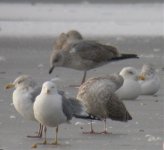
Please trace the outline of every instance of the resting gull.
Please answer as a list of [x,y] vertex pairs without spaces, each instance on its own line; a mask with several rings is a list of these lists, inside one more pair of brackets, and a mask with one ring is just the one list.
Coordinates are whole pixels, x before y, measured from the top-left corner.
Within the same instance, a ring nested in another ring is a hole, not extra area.
[[[26,75],[22,75],[18,77],[17,77],[13,83],[8,83],[10,84],[6,85],[6,89],[12,88],[15,87],[15,89],[13,93],[13,104],[17,112],[26,119],[36,121],[34,116],[33,109],[33,104],[37,95],[39,95],[41,91],[41,88],[37,86],[36,82],[30,76]],[[34,136],[26,136],[29,137],[42,137],[42,130],[43,126],[40,124],[38,135]]]
[[95,41],[84,40],[79,38],[73,34],[70,35],[66,34],[67,38],[62,44],[62,49],[58,50],[54,49],[51,54],[50,57],[50,65],[49,74],[51,74],[54,68],[57,67],[61,67],[72,68],[78,70],[83,70],[84,72],[83,78],[81,83],[83,83],[85,81],[87,70],[89,70],[108,63],[108,62],[113,61],[132,58],[137,58],[139,57],[135,54],[127,54],[119,53],[117,49],[118,48],[112,47],[114,46],[106,45],[102,44]]
[[[76,98],[86,107],[86,112],[103,120],[104,120],[105,124],[105,128],[103,132],[100,133],[109,133],[107,132],[106,123],[106,119],[109,118],[113,120],[126,122],[127,121],[132,119],[131,115],[128,112],[123,102],[116,96],[115,91],[121,87],[123,83],[123,79],[120,75],[114,74],[112,75],[107,75],[109,76],[91,78],[89,79],[80,86],[79,89],[78,93]],[[91,131],[89,132],[83,132],[86,133],[95,133],[92,126],[92,121],[91,123]]]
[[122,87],[116,91],[117,96],[121,99],[126,100],[132,100],[137,98],[141,93],[141,87],[138,81],[139,77],[137,71],[134,67],[124,67],[120,72],[119,74],[124,78],[124,82]]
[[50,81],[47,81],[43,83],[42,88],[40,95],[37,96],[33,106],[34,112],[35,117],[38,121],[39,122],[44,125],[45,138],[43,143],[41,144],[47,144],[46,131],[46,126],[51,127],[56,127],[56,136],[55,141],[51,144],[58,144],[58,128],[60,124],[65,123],[70,121],[74,115],[80,115],[83,109],[83,107],[80,102],[74,99],[70,98],[69,99],[64,96],[60,95],[57,90],[56,84],[54,82]]
[[141,70],[139,77],[139,82],[141,86],[142,95],[154,95],[160,88],[160,80],[154,67],[152,64],[144,64]]

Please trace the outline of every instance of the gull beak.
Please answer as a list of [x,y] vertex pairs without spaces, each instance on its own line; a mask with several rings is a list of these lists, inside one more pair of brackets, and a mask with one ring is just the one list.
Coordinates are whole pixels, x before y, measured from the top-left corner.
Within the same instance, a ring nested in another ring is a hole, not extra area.
[[145,80],[145,79],[144,75],[141,75],[137,78],[140,80]]
[[12,83],[10,83],[6,85],[5,88],[6,90],[12,88],[14,88],[16,86]]
[[48,88],[46,91],[46,94],[50,94],[50,90]]
[[54,66],[50,67],[49,72],[50,75],[53,71],[55,66],[53,65]]

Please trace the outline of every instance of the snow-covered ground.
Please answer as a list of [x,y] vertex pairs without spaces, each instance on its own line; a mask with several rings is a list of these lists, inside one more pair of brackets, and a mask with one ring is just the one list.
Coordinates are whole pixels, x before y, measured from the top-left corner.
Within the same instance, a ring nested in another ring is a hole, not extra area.
[[164,3],[142,4],[91,4],[87,3],[79,4],[34,4],[36,5],[28,4],[18,4],[0,3],[0,36],[33,36],[37,35],[42,36],[53,36],[62,32],[67,31],[71,29],[76,29],[86,35],[100,36],[121,35],[144,35],[155,36],[164,35]]

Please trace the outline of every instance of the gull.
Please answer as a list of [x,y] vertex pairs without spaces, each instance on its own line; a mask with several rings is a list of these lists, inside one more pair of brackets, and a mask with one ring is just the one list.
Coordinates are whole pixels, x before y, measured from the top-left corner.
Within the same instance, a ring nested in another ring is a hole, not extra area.
[[[77,40],[82,40],[83,38],[83,37],[79,31],[75,30],[71,30],[66,33],[67,37],[67,43],[72,42],[79,41]],[[72,40],[72,41],[71,42],[71,40]]]
[[63,49],[68,43],[75,42],[77,40],[82,40],[83,38],[79,31],[75,30],[71,30],[66,33],[63,33],[59,34],[59,37],[58,35],[55,41],[54,46],[54,48],[53,46],[54,51]]
[[53,49],[56,51],[56,50],[60,50],[64,47],[63,46],[67,39],[67,35],[65,33],[61,33],[60,35],[56,37],[56,40],[55,40]]
[[102,44],[95,41],[84,40],[79,38],[73,34],[70,35],[66,34],[67,38],[66,38],[65,42],[62,43],[62,49],[58,50],[54,49],[51,54],[50,57],[50,66],[49,73],[50,75],[53,71],[55,67],[63,67],[75,69],[84,71],[83,77],[81,83],[81,84],[85,82],[86,75],[88,70],[101,66],[108,63],[108,62],[113,61],[132,58],[137,58],[139,57],[135,54],[129,54],[119,53],[117,49],[118,48],[112,47],[114,46],[106,45]]
[[46,132],[47,128],[46,126],[51,127],[56,127],[56,137],[53,143],[51,144],[57,145],[58,143],[58,128],[60,124],[69,122],[72,118],[73,116],[77,114],[78,115],[82,113],[83,107],[80,103],[80,102],[75,99],[70,98],[66,98],[65,96],[59,94],[55,83],[51,81],[47,81],[43,83],[41,93],[37,96],[33,107],[34,111],[34,115],[37,121],[44,125],[45,138],[43,143],[41,144],[47,144]]
[[154,67],[152,64],[144,64],[142,67],[139,77],[139,82],[141,86],[142,95],[153,95],[158,92],[158,91],[160,88],[160,80]]
[[[123,79],[120,75],[116,74],[111,74],[113,75],[110,75],[102,77],[98,77],[90,78],[79,87],[78,93],[76,98],[84,105],[86,109],[85,111],[89,114],[96,117],[101,119],[104,120],[105,126],[103,133],[102,131],[101,133],[107,134],[106,119],[109,118],[113,120],[127,122],[127,121],[132,119],[131,115],[130,115],[125,106],[123,102],[119,99],[115,93],[115,91],[121,87],[123,83]],[[93,129],[92,122],[91,120],[91,131],[89,132],[83,132],[86,133],[96,133]]]
[[124,81],[123,86],[116,91],[117,96],[121,99],[126,100],[132,100],[137,98],[141,93],[141,87],[138,81],[139,76],[138,75],[137,70],[133,67],[124,67],[120,72],[119,74],[124,78]]
[[[26,119],[34,121],[36,121],[35,116],[34,118],[33,108],[33,104],[37,95],[39,95],[41,91],[41,88],[37,86],[36,82],[30,76],[26,75],[22,75],[18,77],[17,77],[13,83],[8,83],[10,84],[6,85],[6,89],[14,88],[15,86],[15,89],[13,93],[12,100],[13,98],[13,104],[17,112]],[[42,131],[43,127],[40,123],[38,134],[39,135],[33,136],[26,136],[28,137],[32,137],[41,138],[42,136]]]

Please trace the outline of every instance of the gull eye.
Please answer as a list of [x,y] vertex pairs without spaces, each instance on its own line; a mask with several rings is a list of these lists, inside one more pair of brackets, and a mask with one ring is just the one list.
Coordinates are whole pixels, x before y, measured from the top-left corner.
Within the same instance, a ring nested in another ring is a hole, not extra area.
[[59,61],[59,60],[58,56],[57,58],[52,61],[55,63]]
[[135,74],[131,71],[129,71],[129,74]]
[[19,84],[23,81],[21,80],[19,80],[18,83]]

